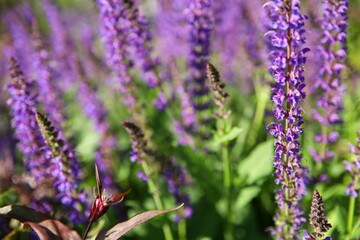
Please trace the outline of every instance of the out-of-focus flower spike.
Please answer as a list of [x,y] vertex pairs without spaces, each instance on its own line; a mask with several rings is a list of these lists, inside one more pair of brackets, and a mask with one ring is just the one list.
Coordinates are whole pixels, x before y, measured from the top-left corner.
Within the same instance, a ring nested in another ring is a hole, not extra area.
[[313,109],[313,119],[321,125],[321,132],[317,133],[314,140],[322,147],[316,148],[320,150],[311,149],[311,153],[314,160],[317,162],[331,161],[335,154],[327,148],[328,145],[336,143],[340,134],[334,130],[335,126],[342,124],[341,112],[343,108],[342,98],[344,91],[341,74],[345,68],[344,62],[346,58],[346,31],[348,26],[347,19],[348,0],[341,0],[337,1],[325,0],[321,4],[323,12],[320,23],[322,34],[321,44],[317,46],[316,53],[322,66],[317,71],[313,88],[313,94],[318,97],[316,103],[317,107]]
[[11,125],[15,130],[15,135],[19,141],[18,146],[24,155],[24,164],[32,176],[38,181],[47,178],[49,173],[46,169],[48,169],[48,159],[46,156],[46,149],[44,148],[44,142],[38,129],[37,129],[35,116],[37,103],[36,96],[32,91],[32,85],[24,76],[17,63],[14,58],[10,58],[10,74],[12,79],[12,83],[8,84],[7,88],[11,96],[7,102],[11,109],[12,119]]
[[129,35],[129,42],[133,47],[133,59],[136,66],[140,69],[142,73],[142,77],[146,84],[151,88],[159,86],[161,83],[157,71],[157,61],[151,56],[152,50],[149,44],[151,42],[152,38],[151,34],[149,30],[148,21],[146,17],[141,15],[139,10],[133,0],[122,0],[127,16],[131,23],[131,29],[132,31]]
[[33,17],[32,14],[30,5],[26,4],[22,4],[22,6],[17,7],[14,9],[5,12],[1,17],[4,22],[5,27],[8,31],[11,38],[11,45],[10,54],[8,57],[12,56],[16,57],[18,63],[22,70],[23,74],[27,77],[31,77],[31,72],[32,62],[31,57],[33,50],[32,45],[27,43],[31,40],[30,28],[30,24],[24,19],[27,14],[29,18]]
[[144,160],[145,154],[150,152],[150,151],[147,146],[147,142],[145,138],[145,136],[141,128],[136,123],[129,121],[124,121],[123,120],[122,125],[128,133],[130,135],[132,144],[132,154],[131,158],[139,163],[140,163]]
[[35,74],[35,78],[37,79],[39,87],[39,100],[44,107],[44,110],[47,114],[56,128],[60,128],[63,123],[64,123],[66,118],[63,113],[64,108],[63,104],[61,100],[62,94],[58,87],[56,85],[54,81],[54,70],[50,66],[50,59],[49,52],[45,48],[42,37],[39,30],[38,24],[35,20],[33,23],[33,45],[35,50],[34,57],[33,56],[34,62],[33,67]]
[[132,107],[135,105],[136,101],[134,93],[134,88],[131,83],[131,78],[129,74],[129,70],[133,64],[131,57],[131,48],[132,44],[129,42],[129,38],[132,22],[128,19],[123,3],[119,0],[98,0],[97,3],[99,10],[99,14],[103,29],[103,39],[106,50],[106,61],[111,68],[120,85],[119,89],[122,95],[123,103],[127,106]]
[[189,196],[186,192],[184,188],[191,185],[192,181],[187,174],[187,170],[178,163],[175,158],[171,158],[165,165],[163,174],[168,186],[168,190],[174,197],[177,204],[184,203],[185,205],[185,210],[182,216],[176,216],[175,220],[179,220],[180,217],[190,218],[192,214],[192,209]]
[[358,134],[356,146],[352,146],[351,151],[356,157],[355,161],[349,162],[351,161],[346,161],[344,162],[346,167],[345,168],[352,176],[352,180],[350,184],[348,185],[346,189],[345,194],[354,198],[356,198],[359,196],[360,188],[360,132],[359,130]]
[[40,131],[45,142],[51,151],[51,173],[55,179],[53,183],[54,186],[58,191],[57,199],[72,211],[69,217],[75,223],[84,221],[80,207],[86,203],[86,198],[79,193],[78,186],[81,180],[80,177],[80,166],[74,152],[66,142],[59,137],[58,131],[54,128],[49,120],[45,116],[38,112],[36,114],[36,118]]

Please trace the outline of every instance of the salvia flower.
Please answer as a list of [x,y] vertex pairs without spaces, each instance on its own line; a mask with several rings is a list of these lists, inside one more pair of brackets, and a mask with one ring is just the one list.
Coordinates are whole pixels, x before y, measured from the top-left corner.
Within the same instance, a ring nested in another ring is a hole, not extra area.
[[53,1],[49,0],[41,0],[41,6],[44,14],[48,22],[49,27],[51,31],[50,34],[50,41],[54,59],[54,70],[56,70],[56,77],[61,78],[61,84],[57,85],[62,88],[60,90],[66,91],[73,86],[74,80],[73,62],[74,56],[74,44],[69,34],[69,30],[66,26],[63,20],[59,6]]
[[352,179],[351,183],[347,186],[345,193],[347,195],[356,198],[359,196],[360,186],[360,130],[358,133],[357,142],[356,146],[352,146],[351,151],[356,157],[355,161],[351,162],[347,161],[345,161],[346,170],[352,175]]
[[74,152],[70,147],[63,139],[59,138],[59,133],[54,128],[47,118],[37,111],[36,118],[42,136],[46,144],[51,149],[51,165],[50,167],[51,173],[54,178],[53,186],[58,190],[57,199],[65,206],[71,209],[69,217],[73,223],[77,223],[83,221],[80,207],[85,204],[86,199],[83,193],[79,193],[78,186],[81,180],[80,175],[80,166]]
[[32,61],[30,57],[33,51],[31,44],[28,44],[29,39],[31,39],[31,35],[29,30],[29,22],[26,22],[25,15],[31,15],[32,17],[31,9],[30,5],[26,4],[22,4],[21,6],[9,11],[2,15],[2,19],[7,30],[11,39],[11,56],[14,56],[17,60],[17,61],[21,68],[23,73],[26,77],[30,76]]
[[34,57],[34,62],[33,66],[35,77],[37,80],[39,88],[39,100],[44,108],[44,110],[47,114],[56,128],[60,128],[60,127],[66,118],[62,112],[64,108],[63,104],[61,100],[62,94],[58,87],[56,85],[54,81],[54,70],[50,66],[50,59],[49,52],[45,48],[41,35],[39,31],[36,21],[33,25],[33,45],[35,50]]
[[187,18],[189,26],[189,39],[190,53],[187,60],[188,70],[189,75],[187,79],[187,90],[190,94],[195,110],[202,111],[210,107],[209,100],[205,101],[207,95],[209,90],[206,84],[206,63],[210,53],[210,41],[212,26],[211,4],[209,0],[191,0],[187,12]]
[[310,214],[309,215],[310,223],[311,225],[314,229],[313,233],[309,234],[310,235],[307,239],[315,240],[319,239],[324,236],[324,232],[325,234],[332,226],[328,221],[325,213],[324,204],[321,196],[318,191],[314,189],[312,198]]
[[123,120],[122,125],[131,137],[132,147],[131,160],[140,163],[145,160],[145,155],[150,151],[147,146],[147,142],[143,131],[136,123],[129,121],[124,121]]
[[8,90],[11,96],[7,102],[10,106],[11,112],[13,118],[11,124],[15,131],[15,136],[19,141],[18,146],[24,157],[24,164],[32,176],[38,181],[48,177],[48,172],[44,169],[48,169],[49,163],[48,165],[49,159],[46,155],[46,148],[43,148],[44,142],[37,127],[35,116],[37,103],[36,96],[33,92],[33,85],[27,80],[25,78],[14,58],[10,58],[10,74],[13,81],[7,85]]
[[124,6],[124,10],[128,19],[130,20],[131,24],[131,32],[129,32],[129,44],[132,44],[132,49],[133,59],[136,66],[141,70],[142,76],[143,81],[151,88],[156,87],[160,85],[160,80],[156,71],[157,66],[157,62],[151,55],[152,49],[149,44],[152,39],[149,29],[147,17],[141,15],[138,8],[135,4],[133,0],[122,0],[117,3]]
[[310,49],[301,47],[305,42],[303,25],[306,17],[300,13],[299,1],[295,0],[291,0],[281,1],[275,0],[268,2],[263,6],[267,8],[269,16],[269,30],[265,35],[269,43],[271,65],[268,69],[275,81],[275,83],[272,88],[272,101],[275,105],[273,112],[276,121],[268,125],[268,130],[271,135],[275,137],[275,149],[274,164],[276,177],[275,182],[282,187],[276,191],[276,199],[279,207],[279,211],[275,217],[275,226],[270,232],[278,239],[293,239],[298,237],[299,233],[299,228],[305,220],[300,204],[302,197],[306,194],[305,179],[305,170],[301,163],[302,156],[300,152],[300,137],[303,131],[301,127],[303,123],[300,102],[305,98],[305,94],[303,90],[305,86],[303,74],[303,66],[306,61],[305,53]]
[[315,80],[314,92],[317,96],[317,108],[313,110],[313,117],[321,126],[321,132],[316,134],[315,141],[324,146],[318,151],[311,151],[315,161],[320,162],[327,160],[332,160],[334,153],[326,148],[327,145],[335,143],[339,136],[338,132],[333,129],[329,128],[341,124],[342,120],[340,114],[343,108],[342,99],[344,88],[341,79],[341,73],[345,68],[344,61],[346,58],[346,31],[348,26],[347,19],[347,14],[348,0],[342,0],[338,1],[326,0],[322,2],[323,15],[320,21],[322,32],[321,44],[317,48],[317,54],[319,57],[322,65]]
[[174,197],[177,204],[185,203],[185,209],[182,216],[176,216],[176,221],[180,217],[190,218],[192,214],[192,208],[190,203],[190,199],[188,195],[184,190],[184,187],[191,185],[192,183],[188,176],[186,168],[182,167],[176,160],[175,158],[171,158],[165,166],[163,175],[168,186],[168,190]]
[[97,3],[99,10],[100,19],[103,27],[103,39],[106,49],[106,60],[116,76],[120,85],[120,90],[123,99],[123,103],[128,106],[134,106],[135,102],[135,99],[131,85],[131,78],[129,74],[129,70],[133,64],[130,58],[131,54],[131,45],[129,37],[131,30],[132,22],[127,16],[125,6],[121,0],[98,0]]

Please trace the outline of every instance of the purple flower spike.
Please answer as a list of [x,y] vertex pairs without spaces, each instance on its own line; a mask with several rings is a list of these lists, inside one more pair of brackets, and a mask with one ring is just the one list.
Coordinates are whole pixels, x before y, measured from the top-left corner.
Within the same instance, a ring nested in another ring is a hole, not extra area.
[[[323,15],[320,21],[322,32],[321,44],[317,48],[317,53],[319,60],[322,64],[315,80],[314,93],[317,97],[317,108],[313,110],[313,119],[321,125],[322,131],[315,136],[315,141],[322,145],[319,149],[326,149],[326,145],[336,143],[339,134],[331,128],[337,125],[342,124],[342,120],[340,114],[343,108],[342,99],[344,91],[344,87],[341,82],[341,72],[345,68],[344,61],[346,57],[346,45],[347,15],[348,0],[335,1],[325,0],[322,3]],[[312,150],[312,156],[316,162],[330,161],[335,153],[329,151],[318,151]]]
[[60,90],[56,85],[54,80],[54,70],[49,66],[50,60],[50,54],[45,48],[43,41],[38,28],[37,23],[33,23],[33,44],[35,49],[34,58],[33,56],[34,62],[33,67],[36,79],[37,79],[39,87],[39,100],[43,106],[45,111],[49,117],[56,128],[60,128],[63,123],[64,123],[66,118],[62,112],[64,108],[63,104],[61,100],[62,94]]
[[[4,12],[2,19],[7,30],[11,38],[11,45],[10,54],[8,54],[8,58],[12,56],[16,57],[17,61],[21,68],[22,72],[25,77],[30,77],[32,61],[30,57],[33,51],[31,44],[28,43],[31,38],[30,29],[30,22],[33,17],[30,4],[22,4],[21,6],[17,7],[13,10]],[[27,15],[28,19],[25,19]]]
[[353,179],[352,179],[351,183],[347,186],[347,188],[345,192],[346,195],[356,198],[359,196],[360,186],[360,130],[358,133],[357,142],[356,146],[352,146],[351,151],[356,157],[355,161],[351,162],[347,161],[344,161],[345,165],[345,169],[351,174]]
[[45,155],[48,149],[44,148],[45,144],[38,129],[35,117],[37,100],[36,99],[36,95],[32,93],[33,89],[32,84],[27,81],[14,58],[10,58],[10,74],[13,81],[7,85],[8,90],[11,96],[7,102],[11,108],[12,120],[11,124],[15,131],[15,136],[19,141],[18,146],[24,155],[24,163],[32,176],[38,181],[42,180],[48,177],[50,173],[46,170],[49,166],[49,156]]
[[184,187],[191,185],[192,181],[188,177],[187,172],[185,168],[180,166],[180,165],[175,158],[172,158],[165,167],[163,174],[168,186],[168,190],[174,197],[177,204],[185,203],[185,211],[183,212],[183,216],[177,215],[175,219],[176,221],[180,221],[180,217],[190,218],[192,214],[192,210],[189,197],[184,191]]
[[157,87],[161,84],[160,80],[156,71],[157,65],[157,61],[151,56],[152,50],[149,44],[152,39],[149,29],[147,17],[140,15],[138,7],[133,3],[136,1],[128,0],[122,0],[121,3],[124,7],[127,13],[126,15],[132,23],[131,27],[132,31],[129,36],[129,43],[131,43],[133,47],[133,60],[137,67],[141,70],[142,76],[143,81],[151,88]]
[[131,54],[131,48],[132,44],[130,40],[132,22],[127,16],[125,7],[121,0],[98,0],[97,3],[99,10],[100,19],[103,27],[103,39],[106,49],[106,59],[108,64],[113,71],[120,84],[120,91],[122,94],[124,104],[128,106],[134,106],[135,102],[135,98],[131,88],[131,78],[129,74],[129,69],[133,64],[130,58]]
[[284,1],[274,0],[268,2],[263,6],[268,10],[269,20],[269,30],[265,35],[270,47],[270,59],[272,64],[269,68],[269,72],[273,76],[275,83],[272,88],[272,101],[275,105],[273,112],[276,121],[268,125],[268,130],[271,135],[275,137],[275,149],[274,164],[276,177],[275,182],[282,187],[276,191],[276,200],[279,206],[279,210],[274,219],[276,225],[270,231],[276,239],[295,239],[299,237],[299,229],[301,225],[305,220],[300,204],[302,197],[306,194],[305,179],[305,170],[301,163],[302,157],[300,153],[300,137],[302,134],[302,109],[299,103],[305,99],[304,87],[303,66],[306,61],[305,53],[310,49],[301,47],[305,42],[303,26],[306,17],[300,13],[299,1],[295,0]]
[[210,100],[204,101],[204,97],[206,97],[209,91],[206,82],[206,65],[210,52],[210,38],[212,27],[211,5],[209,0],[192,0],[187,11],[187,19],[190,26],[189,31],[189,35],[190,53],[187,60],[188,69],[189,75],[187,81],[187,90],[192,98],[193,100],[193,104],[196,110],[202,111],[206,109],[210,106]]
[[76,224],[85,220],[82,214],[82,209],[86,204],[86,195],[77,189],[81,180],[81,172],[80,165],[70,145],[66,143],[66,139],[62,139],[63,134],[61,134],[55,129],[47,118],[38,112],[36,114],[36,120],[45,143],[48,148],[50,149],[49,154],[51,158],[51,162],[50,171],[53,178],[53,185],[57,192],[56,199],[62,204],[65,210],[71,213],[69,217],[72,222]]

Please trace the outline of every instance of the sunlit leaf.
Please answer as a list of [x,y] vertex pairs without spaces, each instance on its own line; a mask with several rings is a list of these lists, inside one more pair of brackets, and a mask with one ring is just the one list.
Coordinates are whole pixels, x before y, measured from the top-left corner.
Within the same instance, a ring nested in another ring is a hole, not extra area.
[[4,207],[0,208],[0,215],[5,215],[6,217],[15,219],[20,221],[21,222],[26,222],[28,221],[37,223],[43,221],[47,219],[49,219],[49,217],[31,208],[25,207],[26,206],[14,205],[9,205]]
[[107,240],[115,240],[119,238],[132,229],[141,224],[151,219],[163,214],[175,211],[182,207],[183,205],[183,204],[175,208],[166,210],[153,210],[144,212],[137,215],[128,220],[129,221],[122,222],[116,225],[110,229],[106,231],[101,232],[96,238],[98,240],[106,239]]
[[59,221],[50,219],[50,217],[43,214],[33,209],[24,206],[16,205],[10,205],[0,208],[0,215],[5,215],[6,217],[15,219],[21,222],[26,225],[30,226],[38,235],[41,240],[52,239],[81,240],[80,236],[73,230],[70,229],[65,225]]
[[238,127],[235,127],[233,128],[225,135],[219,138],[214,141],[215,144],[219,144],[227,142],[229,142],[235,139],[239,136],[242,131],[242,129]]
[[246,184],[252,184],[268,176],[272,173],[273,169],[273,153],[274,149],[273,144],[273,140],[271,140],[266,142],[259,144],[245,159],[241,160],[238,166],[238,172],[240,177],[246,179]]
[[[23,223],[29,225],[38,235],[40,239],[54,239],[75,240],[80,240],[81,238],[78,234],[78,233],[73,230],[69,229],[66,225],[57,220],[53,220],[49,219],[39,223],[27,222]],[[43,232],[46,231],[46,233]],[[53,238],[48,238],[51,237]]]

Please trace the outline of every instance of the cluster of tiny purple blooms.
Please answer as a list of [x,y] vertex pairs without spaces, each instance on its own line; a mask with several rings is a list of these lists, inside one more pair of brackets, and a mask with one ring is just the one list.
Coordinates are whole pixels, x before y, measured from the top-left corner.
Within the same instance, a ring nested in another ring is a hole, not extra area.
[[[338,147],[343,139],[345,84],[346,62],[348,58],[347,39],[349,0],[322,0],[316,13],[312,9],[312,1],[288,0],[270,0],[264,3],[260,0],[161,0],[148,4],[133,0],[95,0],[91,13],[71,11],[51,0],[39,0],[40,5],[26,2],[0,6],[1,25],[5,30],[0,36],[0,61],[7,69],[0,68],[0,83],[4,85],[5,99],[0,96],[0,111],[13,130],[6,130],[0,123],[0,161],[5,163],[5,152],[10,152],[12,165],[20,165],[29,182],[11,168],[15,179],[0,170],[0,201],[8,188],[21,189],[16,182],[20,181],[29,188],[27,197],[21,201],[37,211],[63,221],[72,226],[89,222],[84,239],[93,223],[105,213],[110,206],[122,201],[129,192],[112,196],[114,192],[124,192],[122,173],[133,174],[139,179],[129,181],[140,188],[131,193],[138,194],[146,188],[154,206],[160,211],[171,204],[185,205],[171,223],[179,225],[177,231],[167,223],[162,224],[165,240],[173,240],[172,232],[177,232],[181,240],[187,239],[187,222],[197,221],[204,210],[200,201],[212,206],[213,217],[223,219],[217,224],[224,240],[242,239],[246,236],[270,236],[276,239],[331,239],[332,231],[339,231],[333,236],[360,237],[354,218],[360,186],[360,131],[355,145],[349,150],[355,160],[343,160]],[[259,117],[263,127],[263,136],[252,136],[257,140],[266,141],[267,135],[272,138],[273,154],[271,158],[272,171],[268,175],[274,179],[274,185],[259,178],[253,187],[248,181],[252,175],[240,176],[241,160],[251,155],[252,146],[245,146]],[[340,189],[349,202],[346,230],[335,230],[340,224],[331,224],[325,210],[329,194],[323,200],[322,193],[337,180],[328,172],[329,166],[341,166],[348,186]],[[237,209],[245,195],[241,188],[259,187],[256,197],[251,197],[246,206],[262,205],[258,212],[272,212],[265,226],[259,223],[260,235],[245,235],[241,231],[246,222],[235,218],[248,210]],[[98,192],[93,202],[90,197],[90,191],[85,186],[95,164]],[[248,110],[248,106],[237,106],[242,93],[249,102],[256,95],[256,110]],[[274,200],[266,208],[262,195],[265,184],[273,187],[268,193]],[[0,208],[0,231],[9,232],[9,223],[3,220]],[[117,217],[127,219],[127,212],[121,207],[114,207]],[[266,90],[270,97],[261,109],[260,94]],[[248,124],[238,127],[249,114],[254,114]],[[79,142],[84,143],[89,149],[82,151]],[[123,165],[128,166],[129,170],[119,170]],[[317,33],[306,39],[315,28]],[[207,158],[221,160],[212,163]],[[131,159],[126,164],[119,159]],[[103,188],[112,193],[107,196]],[[3,143],[7,138],[11,144]],[[79,132],[72,125],[80,127]]]

